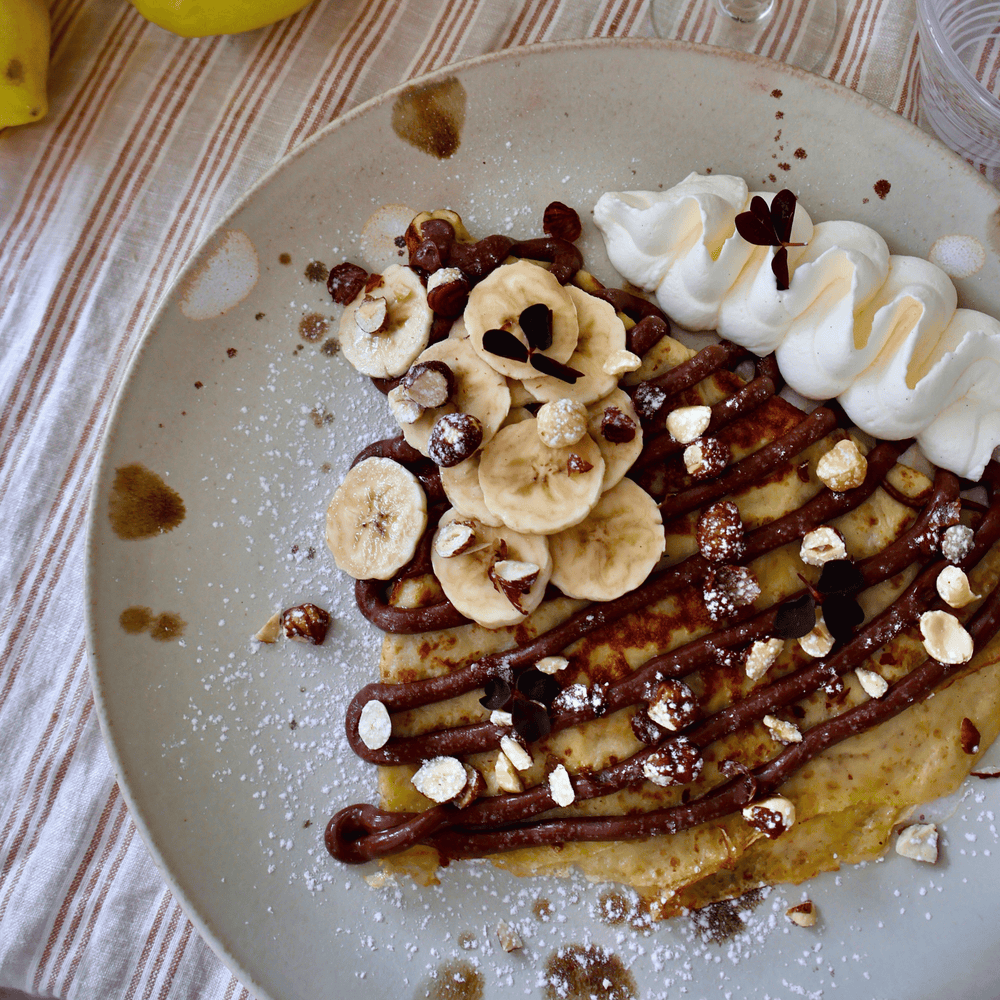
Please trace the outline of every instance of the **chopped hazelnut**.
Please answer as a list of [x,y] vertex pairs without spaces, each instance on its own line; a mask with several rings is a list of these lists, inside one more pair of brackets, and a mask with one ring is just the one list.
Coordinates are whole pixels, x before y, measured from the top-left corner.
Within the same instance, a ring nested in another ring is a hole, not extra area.
[[416,790],[435,802],[442,803],[454,799],[464,788],[468,779],[463,763],[455,757],[439,756],[426,761],[414,775],[411,780]]
[[602,366],[603,373],[616,377],[618,377],[626,373],[638,370],[642,364],[641,357],[627,350],[618,350],[609,354]]
[[323,644],[331,619],[329,613],[323,609],[311,603],[301,605],[287,609],[282,614],[282,624],[286,637],[295,641],[315,645]]
[[956,565],[948,565],[939,574],[936,581],[936,588],[939,595],[949,606],[958,609],[963,607],[982,596],[972,592],[969,580],[965,572]]
[[635,439],[637,428],[636,422],[629,416],[617,407],[610,406],[605,408],[601,421],[600,430],[601,435],[608,441],[614,444],[620,444],[627,443]]
[[389,326],[389,314],[388,303],[384,297],[378,296],[365,295],[355,312],[355,321],[358,328],[362,333],[374,335],[384,331]]
[[536,662],[535,667],[543,673],[552,675],[567,667],[569,662],[567,658],[560,656],[548,656],[542,658]]
[[791,907],[786,911],[786,915],[792,922],[801,927],[811,927],[815,925],[817,920],[817,913],[816,908],[811,900],[806,900],[796,905]]
[[401,380],[399,388],[404,390],[408,398],[424,409],[432,409],[444,405],[455,393],[457,386],[456,377],[448,365],[436,359],[418,362],[411,366]]
[[712,412],[709,406],[688,406],[675,409],[667,416],[666,425],[668,431],[674,439],[683,444],[688,444],[701,437],[710,424]]
[[518,771],[523,771],[529,769],[533,763],[532,757],[518,741],[510,736],[501,737],[500,746],[503,753]]
[[883,697],[888,690],[889,684],[882,676],[875,672],[858,666],[855,671],[862,688],[871,698],[876,699]]
[[576,474],[584,474],[592,469],[593,465],[584,459],[578,453],[571,453],[567,461],[567,474],[571,475]]
[[456,318],[461,315],[466,306],[470,289],[470,283],[467,277],[458,267],[444,267],[437,270],[428,276],[426,289],[428,304],[435,314],[449,318]]
[[466,775],[466,783],[462,790],[453,800],[455,806],[460,809],[466,808],[482,795],[486,787],[486,783],[481,773],[475,768],[468,764],[463,764]]
[[942,555],[951,563],[958,563],[964,560],[972,551],[974,544],[974,532],[969,526],[959,524],[947,527],[942,534],[940,546]]
[[495,774],[498,788],[502,791],[510,793],[520,793],[523,789],[523,784],[514,766],[506,754],[501,752],[498,757],[495,766]]
[[387,743],[391,735],[391,718],[385,705],[379,701],[374,699],[367,702],[362,709],[358,726],[358,734],[363,743],[370,749],[379,749]]
[[867,474],[867,460],[852,440],[846,439],[841,441],[823,455],[817,464],[816,475],[829,489],[840,492],[861,486]]
[[568,773],[564,765],[560,764],[550,772],[548,780],[550,794],[558,806],[567,807],[575,801],[575,793]]
[[765,641],[754,641],[748,651],[745,666],[746,676],[752,680],[759,680],[773,664],[781,653],[784,646],[784,640],[780,638],[771,638]]
[[703,587],[703,596],[705,604],[711,618],[716,621],[734,613],[740,608],[752,604],[761,594],[760,586],[753,571],[745,566],[721,566],[707,573]]
[[580,441],[587,432],[588,424],[588,416],[586,408],[582,403],[568,398],[561,398],[544,404],[538,411],[536,418],[536,426],[539,437],[544,444],[551,448],[569,447]]
[[697,520],[696,535],[700,552],[710,563],[732,563],[739,560],[744,550],[744,527],[738,507],[731,501],[721,501],[711,505],[702,512]]
[[499,709],[491,710],[490,718],[490,722],[494,725],[500,728],[511,727],[513,724],[513,717],[510,711]]
[[683,453],[683,459],[687,473],[697,480],[712,478],[719,475],[728,465],[730,458],[729,447],[715,437],[703,437],[693,442],[686,447]]
[[652,752],[643,763],[643,774],[648,780],[660,786],[684,785],[692,783],[700,776],[704,766],[704,760],[696,745],[684,737],[677,737],[664,744],[661,748]]
[[521,598],[528,593],[538,577],[541,568],[533,563],[510,559],[501,559],[494,562],[488,569],[488,575],[495,588],[505,596],[518,611],[523,611]]
[[932,864],[936,863],[938,858],[938,831],[935,824],[915,824],[905,828],[899,833],[895,845],[895,849],[898,854],[919,861]]
[[516,930],[504,921],[500,920],[497,925],[497,935],[502,948],[509,953],[519,949],[523,947],[523,940]]
[[423,407],[410,397],[403,385],[398,385],[389,391],[386,398],[393,417],[401,424],[413,424],[419,419],[423,412]]
[[823,526],[805,534],[802,539],[800,550],[800,557],[803,562],[812,566],[822,566],[826,563],[833,560],[842,560],[847,558],[846,546],[842,534],[835,528],[828,526]]
[[276,612],[267,621],[255,635],[254,638],[263,643],[272,644],[277,641],[281,633],[282,627],[282,616],[281,612]]
[[474,527],[470,522],[462,521],[452,521],[440,528],[437,533],[433,542],[436,553],[443,558],[451,558],[469,551],[476,544],[476,535]]
[[689,687],[678,679],[667,679],[656,687],[655,697],[649,704],[647,711],[650,719],[667,730],[676,731],[689,725],[697,719],[699,712],[697,698]]
[[474,453],[482,442],[483,430],[481,422],[474,416],[462,413],[451,413],[440,416],[435,422],[428,440],[428,456],[439,466],[449,468],[459,464]]
[[772,715],[764,715],[763,722],[774,740],[786,744],[802,742],[802,735],[798,727],[791,723]]
[[832,649],[835,643],[834,639],[821,615],[819,615],[815,626],[810,632],[798,639],[799,645],[807,654],[816,658],[821,658],[827,655]]
[[974,652],[974,644],[971,636],[954,616],[944,611],[929,611],[922,614],[919,623],[924,647],[930,657],[946,664],[957,664],[964,663],[971,659]]
[[764,833],[767,837],[773,839],[779,836],[794,825],[796,816],[794,804],[788,799],[779,795],[744,807],[742,811],[743,817],[750,825]]

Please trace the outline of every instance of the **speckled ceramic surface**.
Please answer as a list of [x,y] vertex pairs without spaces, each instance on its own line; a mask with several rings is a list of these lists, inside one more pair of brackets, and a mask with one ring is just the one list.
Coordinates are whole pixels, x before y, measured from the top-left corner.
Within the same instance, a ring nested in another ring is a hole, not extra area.
[[[851,218],[878,228],[894,251],[930,256],[955,274],[962,304],[1000,314],[1000,196],[951,153],[882,108],[826,82],[776,64],[679,45],[598,42],[522,50],[464,64],[363,106],[287,160],[242,202],[189,266],[156,318],[119,398],[94,497],[90,559],[90,649],[98,709],[122,787],[145,842],[199,928],[252,990],[269,998],[563,996],[558,952],[577,945],[604,955],[595,995],[622,997],[817,997],[981,1000],[997,991],[995,898],[1000,782],[971,781],[934,815],[945,816],[943,860],[933,868],[897,857],[817,879],[807,887],[822,916],[813,930],[789,927],[782,914],[804,889],[775,889],[719,944],[684,918],[646,930],[621,922],[610,886],[512,879],[481,864],[456,864],[444,872],[441,887],[368,888],[365,869],[347,869],[328,858],[321,842],[326,818],[343,803],[375,799],[370,773],[350,754],[342,731],[345,702],[375,672],[379,638],[355,611],[351,584],[335,569],[322,541],[323,508],[359,446],[390,428],[381,398],[330,348],[337,312],[307,265],[362,258],[362,228],[378,205],[453,206],[474,233],[538,234],[543,206],[556,198],[587,212],[603,190],[668,186],[692,170],[740,173],[755,187],[795,189],[815,220]],[[286,643],[256,649],[251,637],[275,610],[308,600],[330,608],[336,623],[322,648]],[[614,281],[592,222],[581,245],[592,271]],[[508,956],[493,933],[499,919],[518,926],[526,947]],[[420,114],[433,105],[441,111],[429,129]]]

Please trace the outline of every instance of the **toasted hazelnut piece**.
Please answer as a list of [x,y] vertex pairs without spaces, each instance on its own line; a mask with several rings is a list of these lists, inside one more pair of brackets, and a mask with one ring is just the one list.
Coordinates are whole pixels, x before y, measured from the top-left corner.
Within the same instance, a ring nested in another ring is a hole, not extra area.
[[529,769],[533,763],[532,757],[518,741],[511,736],[505,736],[501,738],[500,745],[501,750],[515,768],[519,771],[523,771]]
[[882,676],[875,672],[858,666],[855,671],[862,688],[871,698],[876,699],[882,698],[888,690],[889,684]]
[[594,466],[576,453],[571,453],[567,461],[567,474],[571,475],[576,474],[582,474],[591,470]]
[[510,793],[520,793],[523,789],[523,784],[514,766],[507,755],[501,752],[498,757],[495,766],[495,775],[498,788],[502,791]]
[[816,908],[811,900],[806,900],[796,905],[791,907],[786,911],[786,915],[790,921],[801,927],[811,927],[815,925],[817,920],[817,913]]
[[929,656],[945,664],[963,664],[972,658],[974,651],[974,644],[971,636],[954,616],[944,611],[929,611],[922,614],[919,623],[924,646]]
[[366,294],[357,308],[355,314],[355,321],[358,328],[364,334],[375,335],[383,331],[388,327],[389,317],[388,303],[383,296],[372,296]]
[[438,803],[450,801],[461,793],[468,779],[463,763],[455,757],[439,756],[425,762],[410,780],[418,792]]
[[703,586],[703,598],[710,617],[716,621],[733,614],[740,608],[751,604],[761,595],[761,589],[753,570],[743,566],[721,566],[707,573]]
[[559,764],[550,772],[548,780],[550,793],[558,806],[567,807],[575,801],[575,793],[568,773],[564,765]]
[[642,382],[637,387],[633,396],[633,404],[638,415],[644,420],[651,420],[663,406],[667,398],[666,392],[659,386],[646,382]]
[[746,676],[752,680],[759,680],[773,664],[781,653],[784,647],[784,641],[780,638],[771,638],[765,641],[754,641],[748,651],[745,666]]
[[588,426],[588,414],[585,406],[580,402],[567,398],[561,398],[544,404],[538,411],[536,416],[538,436],[545,445],[551,448],[570,447],[580,441],[587,432]]
[[940,572],[936,581],[936,588],[939,595],[949,606],[958,609],[963,607],[982,596],[972,592],[968,577],[962,569],[955,565],[949,565]]
[[450,558],[469,551],[476,544],[476,534],[474,526],[470,522],[460,521],[452,521],[439,529],[434,540],[434,547],[437,554],[444,558]]
[[764,833],[770,839],[776,838],[794,825],[796,814],[794,804],[787,798],[780,796],[776,796],[749,805],[743,808],[742,813],[744,818],[750,825]]
[[444,405],[455,393],[457,386],[455,375],[447,364],[437,359],[414,363],[403,376],[400,382],[400,388],[404,389],[408,397],[424,409],[431,409]]
[[711,478],[719,475],[729,463],[730,455],[728,447],[718,439],[713,437],[704,437],[696,440],[686,447],[683,453],[683,459],[687,473],[697,480]]
[[836,491],[844,491],[861,486],[867,474],[867,460],[852,440],[846,439],[839,442],[822,456],[817,464],[816,473],[819,479],[830,489]]
[[628,350],[618,350],[610,353],[605,360],[602,366],[603,373],[616,377],[626,373],[638,370],[642,364],[642,358]]
[[477,769],[468,764],[463,764],[466,774],[466,784],[454,800],[454,805],[460,809],[466,808],[482,795],[486,787],[485,779]]
[[458,267],[442,267],[428,276],[426,287],[428,304],[434,313],[447,318],[456,318],[461,315],[466,306],[470,289],[470,283],[467,277]]
[[543,231],[551,236],[573,242],[579,239],[582,234],[582,223],[576,210],[558,201],[554,201],[545,208],[543,215]]
[[553,675],[568,666],[569,662],[567,658],[560,656],[548,656],[542,658],[535,663],[535,667],[543,673]]
[[617,407],[609,406],[604,409],[600,427],[600,433],[607,441],[617,444],[627,443],[635,439],[637,431],[636,422],[629,416]]
[[965,525],[958,524],[947,527],[942,534],[940,545],[941,552],[945,559],[952,563],[958,563],[964,560],[971,552],[974,546],[974,533],[972,529]]
[[462,413],[450,413],[437,417],[428,440],[428,456],[439,466],[449,468],[459,464],[474,453],[482,442],[483,430],[481,422],[474,416]]
[[327,289],[334,302],[340,305],[346,305],[353,301],[363,289],[368,278],[368,272],[359,266],[348,261],[337,265],[331,269],[327,278]]
[[697,520],[696,535],[700,553],[710,562],[722,564],[735,562],[741,558],[744,550],[744,530],[739,508],[731,501],[721,501],[711,505],[702,512]]
[[827,655],[832,649],[835,643],[834,639],[821,615],[818,615],[815,627],[805,635],[798,639],[799,645],[807,654],[816,658],[821,658]]
[[323,609],[311,603],[301,605],[286,609],[282,614],[282,624],[286,637],[295,641],[315,645],[323,644],[331,619],[329,613]]
[[685,727],[698,719],[699,711],[697,699],[692,690],[680,680],[671,678],[659,684],[656,690],[654,699],[650,702],[647,711],[650,718],[659,725],[671,731],[676,731]]
[[267,621],[255,635],[254,638],[263,643],[272,644],[278,640],[282,630],[282,612],[276,612]]
[[710,407],[698,405],[675,408],[668,416],[666,422],[666,428],[673,438],[680,443],[688,444],[701,437],[710,424],[712,414]]
[[905,828],[899,833],[895,845],[895,849],[898,854],[919,861],[932,864],[936,863],[938,858],[938,831],[935,824],[915,824]]
[[506,727],[511,727],[513,724],[513,718],[511,712],[499,709],[491,710],[490,718],[490,722],[494,725],[501,728]]
[[812,531],[808,532],[803,536],[800,548],[800,559],[808,565],[819,567],[832,560],[842,560],[847,558],[846,545],[842,534],[835,528],[828,526],[823,526]]
[[370,749],[379,749],[387,743],[391,735],[391,721],[389,713],[385,705],[380,701],[372,699],[363,706],[358,725],[358,734],[363,743]]
[[398,385],[389,391],[386,398],[393,417],[401,424],[413,424],[419,419],[423,412],[423,408],[410,397],[402,385]]
[[522,610],[521,597],[529,592],[536,580],[541,568],[533,563],[509,559],[499,559],[488,568],[488,576],[495,588],[507,598],[516,609]]
[[500,943],[504,951],[509,953],[523,948],[523,940],[516,930],[504,921],[500,920],[497,925],[496,931]]
[[772,715],[764,715],[763,722],[773,739],[786,745],[802,741],[802,735],[798,727],[791,723]]
[[651,753],[643,763],[643,774],[648,780],[660,786],[686,785],[695,781],[700,775],[704,766],[704,760],[696,745],[683,736],[669,741],[661,748]]

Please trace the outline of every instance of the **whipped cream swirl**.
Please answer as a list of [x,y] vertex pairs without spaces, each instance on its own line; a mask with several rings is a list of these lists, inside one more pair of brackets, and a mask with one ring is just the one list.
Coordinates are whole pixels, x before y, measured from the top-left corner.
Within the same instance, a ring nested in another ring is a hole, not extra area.
[[776,248],[751,245],[736,232],[735,218],[757,193],[770,205],[772,193],[750,191],[741,177],[691,174],[673,188],[660,192],[605,193],[593,210],[612,264],[628,281],[655,294],[660,307],[682,327],[695,331],[712,330],[761,356],[774,352],[784,380],[798,393],[812,399],[837,398],[856,425],[874,436],[893,440],[914,436],[930,461],[967,479],[978,480],[1000,439],[1000,412],[993,387],[1000,384],[1000,322],[981,312],[957,308],[957,289],[943,270],[922,258],[890,254],[884,239],[868,226],[846,220],[814,224],[802,205],[796,205],[790,242],[804,245],[788,247],[789,288],[779,291],[770,265]]

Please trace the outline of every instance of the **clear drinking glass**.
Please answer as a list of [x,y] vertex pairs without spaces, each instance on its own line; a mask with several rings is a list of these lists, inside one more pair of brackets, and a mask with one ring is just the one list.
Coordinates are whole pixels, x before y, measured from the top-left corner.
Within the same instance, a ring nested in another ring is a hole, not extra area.
[[812,71],[824,60],[832,45],[837,23],[837,0],[652,0],[651,9],[653,27],[659,37],[668,39],[687,38],[735,50],[762,55]]
[[917,0],[920,67],[920,113],[939,138],[996,183],[1000,180],[1000,0]]

